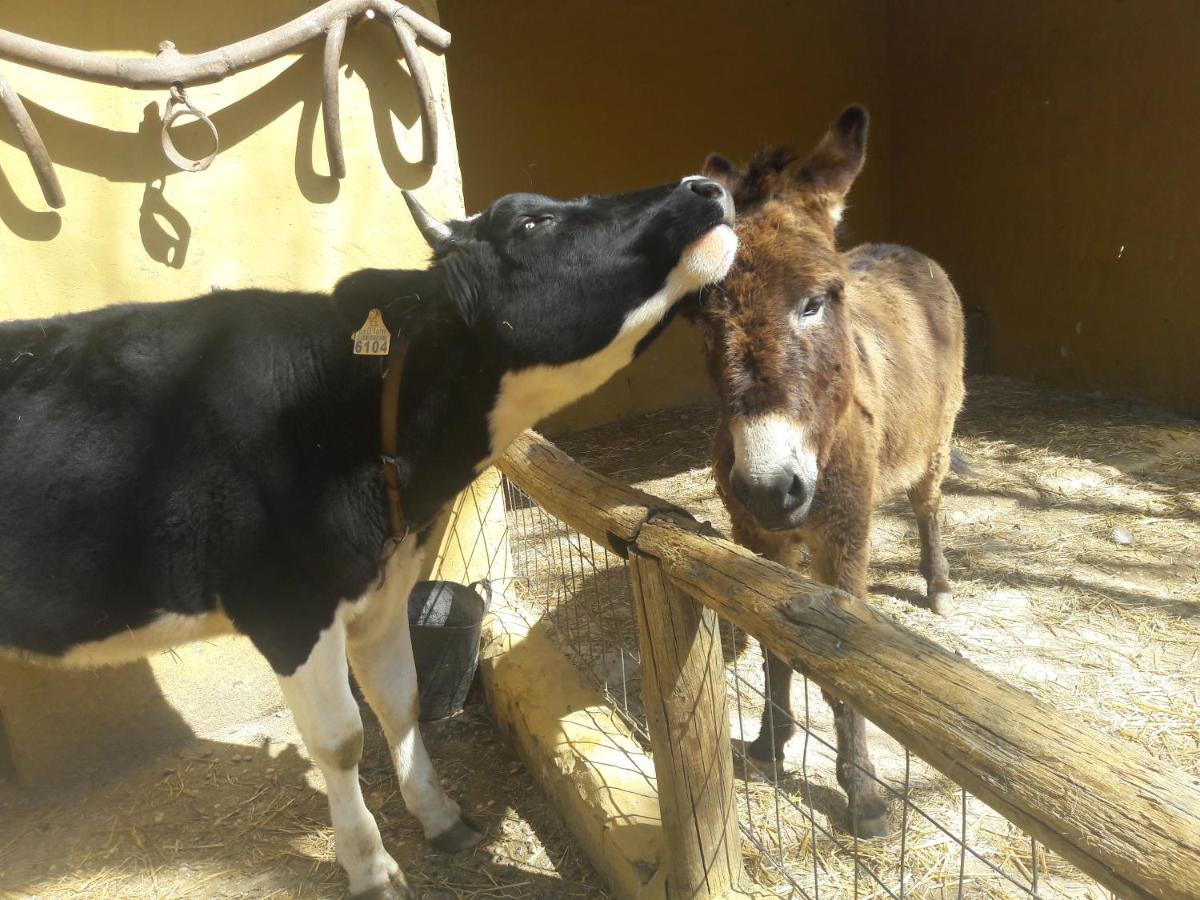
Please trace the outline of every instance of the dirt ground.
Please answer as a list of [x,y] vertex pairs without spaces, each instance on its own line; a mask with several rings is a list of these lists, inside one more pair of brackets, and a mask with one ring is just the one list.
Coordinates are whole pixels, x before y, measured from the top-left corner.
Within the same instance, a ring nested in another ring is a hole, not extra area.
[[[1131,403],[1051,391],[1008,378],[973,379],[956,440],[976,470],[972,476],[948,478],[942,516],[944,540],[959,608],[945,620],[925,609],[915,522],[903,496],[885,503],[872,529],[871,600],[894,618],[1103,732],[1128,740],[1191,773],[1200,774],[1200,560],[1200,424]],[[833,775],[831,718],[814,685],[809,691],[813,741],[793,740],[778,792],[756,772],[739,788],[744,820],[757,823],[761,846],[747,845],[747,865],[762,884],[795,892],[787,878],[827,896],[853,896],[856,876],[861,897],[884,893],[827,834],[813,838],[805,798],[811,799],[818,824],[836,824],[845,809]],[[904,845],[891,839],[859,846],[867,867],[895,892],[901,850],[907,848],[906,888],[911,896],[956,896],[960,871],[965,872],[964,896],[1017,896],[1021,894],[950,837],[966,831],[968,846],[1021,882],[1029,882],[1032,865],[1030,840],[974,798],[965,798],[950,781],[913,757],[909,776],[912,800],[942,827],[911,814]],[[728,522],[707,469],[713,410],[696,408],[655,414],[559,440],[560,446],[586,465],[675,502],[728,533]],[[732,736],[754,738],[762,705],[760,656],[739,640],[730,695]],[[1105,897],[1107,893],[1039,846],[1040,893],[1044,896]],[[898,788],[904,781],[905,750],[872,726],[869,738],[879,775]],[[794,705],[804,710],[804,684],[798,679],[793,691]],[[622,676],[637,679],[627,658]]]
[[[133,768],[83,773],[68,784],[33,790],[0,783],[0,897],[77,898],[340,898],[346,896],[344,875],[336,863],[322,778],[303,753],[289,715],[282,712],[245,725],[222,741],[197,741],[179,751]],[[460,716],[423,725],[426,742],[444,784],[488,835],[481,847],[450,857],[429,849],[414,818],[406,814],[380,730],[372,717],[367,716],[367,746],[361,771],[364,793],[392,854],[430,900],[437,898],[601,898],[595,875],[489,719],[483,706],[472,705]]]

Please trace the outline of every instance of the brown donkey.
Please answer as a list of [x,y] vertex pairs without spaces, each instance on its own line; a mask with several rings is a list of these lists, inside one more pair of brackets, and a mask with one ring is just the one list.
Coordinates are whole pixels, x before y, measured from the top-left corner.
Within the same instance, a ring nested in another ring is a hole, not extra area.
[[[782,149],[758,155],[743,172],[718,155],[710,156],[704,172],[732,190],[737,211],[738,257],[725,283],[704,293],[697,316],[704,329],[708,366],[722,400],[713,454],[718,490],[732,520],[735,541],[787,566],[798,566],[807,547],[816,579],[865,598],[872,509],[877,500],[905,488],[916,515],[930,608],[945,615],[952,605],[948,568],[941,546],[937,516],[953,426],[963,399],[964,327],[959,298],[943,270],[929,258],[899,245],[864,245],[842,253],[834,240],[845,197],[864,162],[868,117],[861,107],[846,108],[807,160],[792,169],[796,157]],[[850,825],[859,836],[880,836],[887,831],[886,806],[872,782],[863,716],[826,694],[833,708],[838,748],[837,778],[849,797]],[[790,697],[791,670],[782,662],[765,653],[770,698],[757,739],[747,747],[752,758],[770,763],[783,759],[783,746],[794,730]]]

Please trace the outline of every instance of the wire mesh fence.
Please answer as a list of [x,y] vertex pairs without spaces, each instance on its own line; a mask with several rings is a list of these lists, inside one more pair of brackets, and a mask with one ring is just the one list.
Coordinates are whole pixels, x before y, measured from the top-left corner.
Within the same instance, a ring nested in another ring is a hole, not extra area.
[[[890,805],[890,834],[881,839],[857,839],[836,774],[836,743],[831,712],[818,687],[797,674],[791,687],[796,731],[776,764],[752,760],[746,752],[765,713],[767,728],[787,713],[770,701],[769,675],[756,642],[727,622],[722,624],[722,643],[726,662],[729,727],[738,779],[737,800],[745,866],[756,885],[788,898],[1003,898],[1034,897],[1104,898],[1110,893],[882,732],[869,730],[873,770],[859,766]],[[602,691],[611,706],[645,745],[650,745],[642,699],[641,668],[626,561],[545,510],[506,476],[503,491],[515,592],[529,615],[552,623],[564,654]]]

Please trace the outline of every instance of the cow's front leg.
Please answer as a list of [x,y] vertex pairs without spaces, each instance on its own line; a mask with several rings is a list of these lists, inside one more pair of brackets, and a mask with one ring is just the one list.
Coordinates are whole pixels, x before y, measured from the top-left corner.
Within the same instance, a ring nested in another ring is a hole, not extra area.
[[278,679],[308,752],[324,776],[334,832],[337,858],[349,877],[350,891],[356,896],[385,900],[414,897],[398,865],[385,850],[376,822],[365,804],[357,774],[363,746],[363,728],[359,709],[350,687],[346,653],[346,631],[339,616],[320,636],[306,661],[291,674]]
[[411,538],[391,557],[385,582],[348,628],[350,659],[363,692],[383,725],[407,809],[420,820],[427,838],[436,849],[449,853],[475,845],[483,838],[480,832],[461,817],[458,805],[445,794],[423,743],[418,726],[419,705],[416,674],[408,623],[407,604],[422,559]]

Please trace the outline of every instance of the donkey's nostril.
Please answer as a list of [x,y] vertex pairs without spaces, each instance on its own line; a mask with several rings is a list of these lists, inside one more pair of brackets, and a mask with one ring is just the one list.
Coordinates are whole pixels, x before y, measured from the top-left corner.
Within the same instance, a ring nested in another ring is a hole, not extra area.
[[780,492],[779,504],[784,512],[792,512],[805,504],[807,492],[806,486],[799,474],[787,473],[783,479],[783,488]]
[[805,494],[805,486],[799,475],[793,475],[792,481],[788,491],[789,498],[795,500],[797,505],[803,502]]
[[708,199],[716,199],[722,196],[724,189],[720,184],[712,180],[704,178],[698,178],[688,182],[690,189],[699,195]]

